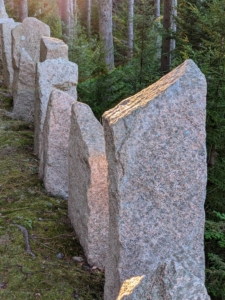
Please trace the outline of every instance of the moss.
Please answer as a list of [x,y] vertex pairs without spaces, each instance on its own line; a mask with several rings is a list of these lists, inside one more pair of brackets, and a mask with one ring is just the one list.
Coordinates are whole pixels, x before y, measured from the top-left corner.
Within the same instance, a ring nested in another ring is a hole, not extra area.
[[[32,126],[21,121],[12,120],[5,116],[5,109],[9,107],[9,99],[5,103],[1,93],[0,98],[0,220],[0,299],[6,300],[17,299],[78,299],[82,300],[103,299],[103,292],[104,274],[97,270],[93,270],[81,264],[77,264],[72,261],[72,256],[85,256],[67,216],[67,202],[62,199],[53,197],[46,192],[38,178],[38,160],[33,154],[33,137]],[[16,224],[20,224],[28,229],[31,248],[35,258],[28,254],[25,249],[25,244],[23,236]],[[56,257],[57,252],[63,254],[62,260]]]

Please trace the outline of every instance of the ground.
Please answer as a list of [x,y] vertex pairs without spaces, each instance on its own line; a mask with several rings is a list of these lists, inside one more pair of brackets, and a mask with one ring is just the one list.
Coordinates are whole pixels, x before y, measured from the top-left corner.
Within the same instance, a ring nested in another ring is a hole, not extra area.
[[[13,120],[6,116],[6,111],[11,109],[12,100],[10,94],[1,87],[0,92],[0,300],[26,300],[30,299],[63,300],[71,299],[90,300],[103,300],[104,273],[95,268],[91,269],[86,262],[82,263],[76,263],[72,260],[72,256],[80,256],[84,258],[83,252],[67,216],[67,202],[63,199],[50,196],[45,190],[41,182],[38,178],[38,160],[33,154],[33,126],[20,121]],[[32,252],[34,253],[35,257],[27,253],[24,236],[16,224],[21,225],[27,229]]]

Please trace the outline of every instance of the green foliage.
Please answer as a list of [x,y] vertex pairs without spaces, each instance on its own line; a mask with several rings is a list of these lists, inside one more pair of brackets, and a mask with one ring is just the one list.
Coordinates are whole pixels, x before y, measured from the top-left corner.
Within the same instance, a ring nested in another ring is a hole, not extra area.
[[[100,118],[103,112],[111,108],[124,99],[138,92],[151,84],[160,78],[159,66],[158,47],[157,41],[159,34],[158,27],[153,19],[153,14],[152,5],[146,0],[140,0],[135,9],[134,27],[135,35],[133,59],[127,59],[127,1],[123,2],[118,2],[114,14],[114,36],[116,63],[120,65],[112,73],[107,73],[101,61],[101,49],[97,47],[98,53],[97,57],[94,55],[90,58],[89,53],[85,52],[85,46],[82,53],[79,52],[79,45],[74,53],[77,53],[77,59],[72,58],[76,63],[81,58],[78,64],[81,75],[80,84],[78,84],[78,91],[79,101],[87,103],[92,109],[97,117]],[[84,73],[83,69],[85,66],[93,68],[88,59],[91,59],[95,66],[99,66],[87,78],[88,72]]]
[[139,58],[137,58],[123,66],[116,68],[113,72],[99,76],[96,78],[88,80],[78,85],[78,91],[79,101],[87,103],[92,109],[98,120],[105,111],[113,107],[122,100],[136,93],[142,89],[148,86],[157,80],[160,76],[158,69],[158,65],[153,63],[146,66],[142,69]]
[[105,67],[103,63],[103,59],[101,57],[101,53],[100,44],[97,38],[98,37],[94,35],[88,39],[86,29],[80,25],[79,21],[76,28],[76,34],[70,39],[69,43],[69,59],[74,62],[78,64],[79,68],[79,82],[82,82],[92,77],[100,74],[105,71]]
[[113,29],[114,47],[114,51],[115,65],[118,65],[127,61],[128,60],[127,55],[128,48],[127,41],[127,32],[128,16],[127,12],[128,6],[128,1],[119,1],[114,4],[113,11]]
[[206,77],[208,86],[207,103],[207,139],[208,161],[208,177],[206,207],[206,214],[207,218],[205,235],[206,243],[206,258],[207,276],[206,280],[208,289],[213,299],[218,300],[225,299],[225,267],[225,253],[224,249],[225,245],[225,221],[224,217],[225,209],[225,119],[224,115],[225,107],[225,46],[224,42],[225,36],[224,28],[225,24],[224,11],[225,13],[225,3],[223,0],[199,1],[188,1],[181,0],[178,11],[179,16],[178,20],[178,25],[176,59],[175,64],[178,64],[187,58],[193,59],[201,69]]
[[16,19],[16,12],[15,8],[17,4],[16,0],[13,1],[13,4],[12,1],[8,0],[5,0],[4,2],[6,10],[7,13],[10,18],[12,18]]

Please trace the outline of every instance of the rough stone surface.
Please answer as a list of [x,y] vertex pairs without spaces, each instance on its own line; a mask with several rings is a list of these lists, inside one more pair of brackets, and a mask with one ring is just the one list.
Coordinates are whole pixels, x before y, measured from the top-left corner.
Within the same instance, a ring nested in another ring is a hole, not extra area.
[[34,117],[34,107],[36,88],[35,84],[36,72],[36,64],[40,58],[40,41],[42,36],[50,36],[50,30],[49,26],[33,17],[29,17],[24,19],[22,23],[13,28],[11,32],[12,36],[12,60],[14,72],[13,79],[13,98],[14,104],[12,117],[21,119],[25,121],[33,121]]
[[23,48],[21,51],[20,68],[14,70],[13,89],[13,111],[11,117],[15,119],[20,119],[29,122],[33,121],[34,115],[34,111],[35,89],[35,83],[36,65],[32,59],[26,51]]
[[14,23],[14,20],[11,18],[0,18],[0,74],[2,74],[3,62],[3,42],[2,44],[3,40],[2,32],[1,28],[2,24],[9,23]]
[[39,161],[40,171],[41,172],[40,177],[43,177],[44,186],[48,192],[54,195],[59,195],[67,199],[68,197],[68,186],[69,182],[68,175],[68,150],[70,126],[71,107],[75,100],[66,93],[59,90],[54,89],[51,93],[46,116],[43,132],[43,155],[41,155],[41,160]]
[[108,195],[107,172],[107,163],[106,159],[104,138],[102,126],[94,116],[89,106],[83,103],[75,102],[72,107],[70,140],[69,145],[69,193],[68,208],[69,216],[76,232],[83,247],[89,264],[96,266],[102,270],[105,266],[106,253],[108,248]]
[[26,17],[21,24],[15,27],[12,31],[12,45],[13,67],[15,68],[19,68],[21,52],[21,49],[24,49],[28,53],[32,60],[36,63],[40,60],[40,42],[42,36],[50,36],[50,27],[42,22],[33,17]]
[[4,0],[0,0],[0,18],[8,18],[8,13],[7,15],[6,11],[4,3]]
[[160,300],[158,299],[167,300],[210,300],[203,282],[197,277],[184,268],[179,264],[173,261],[168,261],[158,267],[151,277],[147,276],[141,276],[133,277],[125,281],[122,286],[117,300]]
[[40,47],[40,62],[42,62],[46,60],[47,59],[52,59],[63,58],[68,59],[68,46],[61,40],[56,38],[48,37],[42,37]]
[[204,282],[204,245],[203,241],[205,217],[204,208],[207,174],[206,165],[205,126],[206,104],[206,82],[204,76],[192,60],[188,60],[152,85],[132,97],[126,99],[103,115],[103,120],[106,143],[106,151],[109,168],[109,252],[106,267],[105,300],[111,300],[116,299],[122,283],[127,279],[145,274],[152,275],[155,269],[167,259],[176,261]]
[[14,71],[12,65],[12,41],[11,32],[14,27],[20,24],[21,23],[15,22],[7,22],[5,23],[0,24],[0,31],[2,47],[2,68],[4,83],[7,88],[11,90],[12,88]]
[[37,64],[37,97],[35,103],[35,109],[34,120],[35,124],[34,139],[34,151],[38,156],[40,158],[42,146],[43,132],[43,128],[49,99],[52,88],[60,89],[68,93],[72,97],[76,100],[77,98],[76,86],[78,81],[78,68],[76,64],[69,61],[65,59],[49,59],[45,61]]

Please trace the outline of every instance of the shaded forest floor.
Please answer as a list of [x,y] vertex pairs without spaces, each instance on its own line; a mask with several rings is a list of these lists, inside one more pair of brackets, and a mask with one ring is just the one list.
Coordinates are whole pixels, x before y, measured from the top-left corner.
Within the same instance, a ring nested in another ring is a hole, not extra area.
[[[85,263],[76,263],[72,261],[73,256],[84,256],[83,251],[74,233],[67,215],[67,202],[62,199],[48,195],[38,177],[38,160],[33,154],[33,133],[32,126],[21,121],[12,120],[6,116],[5,112],[11,108],[12,100],[5,90],[0,89],[0,299],[4,300],[21,299],[45,299],[64,300],[75,299],[86,300],[103,299],[104,274],[97,269],[93,270]],[[31,247],[34,257],[27,253],[24,237],[20,230],[15,224],[22,225],[28,230]],[[61,259],[56,257],[61,255]]]

